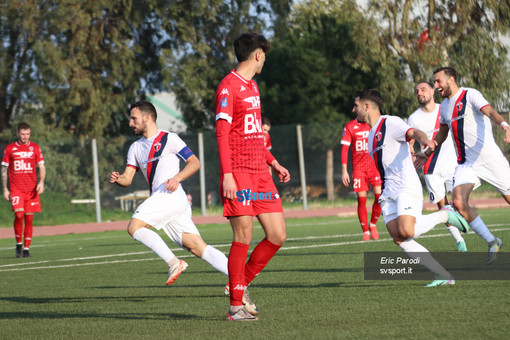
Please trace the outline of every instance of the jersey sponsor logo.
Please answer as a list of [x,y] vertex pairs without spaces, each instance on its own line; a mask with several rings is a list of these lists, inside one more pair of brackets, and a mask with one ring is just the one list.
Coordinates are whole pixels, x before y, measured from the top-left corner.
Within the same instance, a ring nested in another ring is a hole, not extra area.
[[25,161],[23,160],[15,160],[13,164],[14,164],[14,171],[30,171],[34,170],[31,163],[25,163]]
[[260,106],[260,96],[252,96],[244,99],[245,102],[251,103],[253,109],[254,108],[259,108]]
[[12,154],[20,158],[31,158],[34,154],[34,152],[32,151],[28,152],[24,151],[19,151],[21,152],[16,152]]
[[228,89],[227,88],[223,88],[221,92],[220,91],[220,95],[229,95]]
[[255,114],[251,114],[249,113],[245,115],[244,133],[247,134],[258,133],[262,133],[262,130],[260,120],[256,119],[256,118]]
[[220,102],[221,107],[223,108],[227,106],[228,104],[228,102],[227,98],[222,98]]

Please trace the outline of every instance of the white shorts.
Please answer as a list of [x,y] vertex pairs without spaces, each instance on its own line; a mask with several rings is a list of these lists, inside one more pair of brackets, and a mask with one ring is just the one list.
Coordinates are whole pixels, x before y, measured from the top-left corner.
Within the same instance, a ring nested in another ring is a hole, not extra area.
[[457,166],[455,171],[453,187],[463,184],[474,184],[474,189],[478,188],[481,184],[480,179],[485,181],[493,186],[504,195],[510,195],[510,167],[506,159],[498,157],[488,162],[481,164],[462,164]]
[[435,204],[445,197],[447,193],[452,191],[453,185],[454,167],[449,174],[440,173],[428,174],[424,175],[425,184],[429,193],[429,198],[431,203]]
[[183,189],[180,187],[173,193],[159,191],[155,192],[138,207],[132,217],[140,220],[159,230],[163,229],[168,236],[178,245],[184,249],[189,250],[182,245],[182,233],[188,233],[200,235],[198,230],[192,220],[191,209],[186,195]]
[[416,218],[422,215],[423,201],[423,197],[412,194],[406,193],[401,193],[398,197],[394,198],[387,198],[380,200],[381,210],[384,220],[385,224],[395,219],[399,216],[406,215],[414,216]]

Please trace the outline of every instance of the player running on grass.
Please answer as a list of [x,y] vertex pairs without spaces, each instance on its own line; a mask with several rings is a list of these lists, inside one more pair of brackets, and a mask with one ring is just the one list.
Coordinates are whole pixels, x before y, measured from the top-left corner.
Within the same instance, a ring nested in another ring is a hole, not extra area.
[[[186,195],[180,183],[191,176],[199,170],[200,164],[198,159],[180,138],[176,134],[158,129],[156,122],[157,114],[155,107],[149,101],[139,101],[130,107],[130,124],[136,135],[143,135],[139,140],[133,143],[129,149],[127,157],[127,165],[122,175],[117,172],[111,172],[109,181],[127,188],[131,184],[136,171],[142,171],[150,188],[151,196],[138,206],[128,225],[127,230],[132,237],[146,246],[167,263],[169,267],[169,274],[166,284],[171,285],[188,266],[186,262],[177,258],[159,235],[149,228],[163,229],[168,236],[179,246],[207,262],[214,268],[228,276],[228,260],[223,253],[204,242],[191,217],[191,209]],[[186,166],[179,172],[179,159],[185,160]]]
[[[442,67],[434,70],[434,86],[444,99],[441,105],[441,122],[440,129],[435,138],[439,146],[445,141],[450,130],[456,147],[458,165],[455,170],[454,177],[453,200],[454,205],[469,223],[474,232],[487,242],[489,250],[486,261],[488,265],[496,259],[497,253],[503,245],[503,241],[492,234],[474,208],[469,205],[469,197],[472,191],[481,185],[480,180],[484,180],[500,191],[504,199],[510,204],[510,167],[508,162],[493,137],[491,120],[502,128],[505,133],[504,141],[510,144],[510,127],[500,114],[495,111],[484,97],[478,90],[471,88],[459,88],[456,81],[457,75],[455,69],[448,67]],[[417,154],[418,161],[422,164],[430,157],[431,151],[426,149],[423,153]]]
[[[379,237],[376,225],[381,212],[381,208],[378,201],[381,193],[381,177],[373,161],[368,152],[368,135],[371,127],[365,122],[360,121],[356,118],[345,125],[343,135],[341,139],[342,146],[341,151],[342,177],[343,184],[347,187],[350,185],[350,177],[347,168],[349,146],[352,145],[353,190],[357,196],[358,207],[357,205],[358,216],[363,233],[362,241],[369,241],[371,236],[376,241]],[[370,225],[368,225],[368,217],[366,205],[367,199],[367,193],[370,183],[374,192],[374,201],[372,207],[372,211]]]
[[[216,135],[219,153],[220,173],[220,188],[224,211],[224,216],[228,217],[233,231],[233,241],[230,249],[228,265],[229,272],[230,306],[227,318],[234,321],[246,321],[257,320],[258,309],[245,293],[246,288],[268,263],[286,239],[286,228],[281,201],[266,165],[271,165],[273,172],[279,176],[281,182],[290,181],[290,173],[277,162],[264,145],[261,116],[260,96],[257,84],[252,78],[261,72],[270,45],[261,34],[245,33],[234,40],[235,53],[239,66],[222,80],[217,89],[215,101],[216,115]],[[254,249],[246,263],[248,251],[252,240],[253,222],[254,215],[259,220],[266,236]],[[264,199],[251,200],[249,193],[264,195]]]
[[[427,189],[429,193],[430,202],[437,205],[439,209],[448,204],[447,197],[447,192],[452,192],[453,181],[453,177],[457,163],[453,142],[448,135],[447,141],[436,149],[423,167],[424,178]],[[429,139],[433,139],[439,130],[440,120],[440,105],[434,102],[434,89],[432,84],[422,81],[417,84],[415,91],[416,97],[421,106],[414,113],[409,116],[408,123],[411,127],[424,131]],[[466,244],[458,229],[453,226],[446,225],[447,229],[455,240],[457,247],[457,251],[462,252],[467,251]],[[409,141],[412,154],[414,155],[414,140]]]
[[415,138],[421,145],[427,145],[434,150],[436,144],[427,138],[425,133],[406,124],[401,118],[394,116],[381,115],[380,111],[383,101],[381,96],[376,90],[363,90],[356,93],[355,110],[360,120],[365,121],[372,127],[368,139],[368,150],[377,165],[383,181],[380,200],[383,216],[388,232],[395,242],[410,258],[415,259],[420,258],[419,263],[437,275],[427,287],[455,284],[454,277],[434,259],[427,249],[415,241],[416,238],[430,230],[437,224],[446,222],[459,228],[465,233],[470,228],[464,218],[449,206],[443,207],[440,211],[427,215],[422,215],[423,199],[421,182],[414,168],[408,141]]

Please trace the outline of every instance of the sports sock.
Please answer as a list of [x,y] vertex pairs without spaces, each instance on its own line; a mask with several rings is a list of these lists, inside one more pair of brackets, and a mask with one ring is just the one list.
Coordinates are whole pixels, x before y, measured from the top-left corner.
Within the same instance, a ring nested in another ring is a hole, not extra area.
[[419,263],[434,273],[440,275],[446,279],[451,277],[451,274],[434,259],[428,250],[417,242],[412,238],[410,238],[400,244],[399,246],[410,258],[415,259],[420,258]]
[[474,232],[482,238],[488,243],[494,242],[495,238],[495,237],[489,230],[479,215],[473,220],[473,221],[469,223],[470,226]]
[[370,223],[374,225],[376,224],[380,216],[381,212],[381,207],[378,201],[380,196],[380,194],[374,194],[374,202],[372,206],[371,220]]
[[280,248],[281,246],[272,243],[265,238],[254,248],[245,267],[245,275],[246,285],[249,285],[252,281],[263,269]]
[[446,227],[450,233],[457,243],[464,241],[464,240],[460,233],[459,229],[453,226],[446,224]]
[[230,297],[230,306],[242,306],[242,299],[246,285],[244,277],[245,265],[248,252],[249,248],[249,245],[237,242],[232,242],[228,258],[228,271],[229,275]]
[[358,196],[357,200],[358,204],[357,208],[358,216],[363,232],[369,231],[368,230],[368,216],[366,207],[367,197],[362,197]]
[[24,212],[22,211],[17,211],[19,212],[15,212],[14,226],[15,236],[17,244],[22,244],[23,236],[23,220]]
[[202,254],[202,259],[208,263],[215,269],[220,272],[228,276],[228,260],[226,256],[222,252],[211,246],[207,245]]
[[163,240],[157,233],[147,228],[144,227],[139,229],[134,233],[132,237],[137,241],[143,244],[150,249],[164,261],[170,265],[172,259],[176,257]]
[[446,222],[448,216],[446,211],[440,211],[427,215],[421,215],[416,218],[415,229],[415,233],[413,238],[416,238],[429,231],[434,228],[437,224]]
[[33,219],[34,215],[32,214],[25,214],[24,217],[24,248],[27,249],[30,247],[32,237],[33,233]]

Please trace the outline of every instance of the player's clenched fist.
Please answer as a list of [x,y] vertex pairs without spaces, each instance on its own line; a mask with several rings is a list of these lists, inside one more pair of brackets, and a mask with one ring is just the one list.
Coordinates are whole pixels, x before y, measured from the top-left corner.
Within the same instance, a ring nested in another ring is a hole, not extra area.
[[119,172],[111,172],[109,178],[110,183],[114,183],[118,180],[120,176]]

